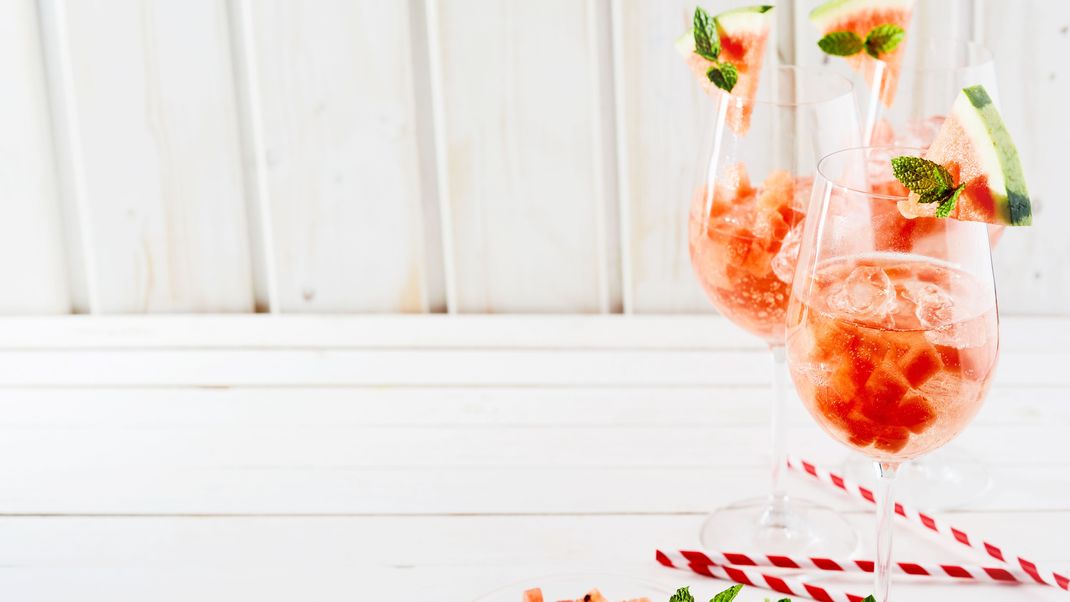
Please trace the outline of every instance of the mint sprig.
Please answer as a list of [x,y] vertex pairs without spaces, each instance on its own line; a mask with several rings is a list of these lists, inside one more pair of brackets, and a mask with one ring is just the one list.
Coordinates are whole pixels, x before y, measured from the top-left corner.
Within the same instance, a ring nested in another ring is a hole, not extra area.
[[949,216],[955,207],[956,203],[964,188],[964,184],[954,185],[953,179],[947,169],[938,163],[920,157],[900,156],[891,159],[893,176],[909,190],[919,195],[918,202],[928,204],[935,203],[939,204],[935,213],[936,217],[945,218]]
[[701,7],[696,7],[693,19],[694,52],[703,58],[713,63],[706,73],[708,79],[717,87],[727,92],[731,92],[738,80],[738,71],[735,66],[728,62],[718,61],[721,49],[720,38],[716,28],[715,19]]
[[693,24],[695,48],[695,53],[710,61],[717,61],[721,49],[719,35],[716,30],[714,19],[709,14],[709,13],[700,7],[696,7],[693,19]]
[[690,593],[688,587],[679,588],[670,598],[668,602],[695,602],[694,597]]
[[856,33],[849,31],[834,31],[827,34],[818,41],[818,46],[827,54],[838,56],[852,56],[864,51],[875,59],[879,59],[880,55],[889,53],[895,50],[905,37],[905,30],[897,25],[891,24],[882,24],[871,29],[864,40]]

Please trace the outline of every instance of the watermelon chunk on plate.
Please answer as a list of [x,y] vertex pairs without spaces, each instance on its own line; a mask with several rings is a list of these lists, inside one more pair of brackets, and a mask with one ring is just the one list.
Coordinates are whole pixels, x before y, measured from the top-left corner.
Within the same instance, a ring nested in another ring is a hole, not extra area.
[[[978,85],[963,89],[957,97],[945,122],[924,157],[947,168],[955,182],[966,185],[949,217],[961,220],[1020,226],[1032,224],[1031,205],[1018,153],[998,111],[983,86]],[[911,193],[909,201],[898,202],[900,212],[906,217],[927,217],[935,215],[937,203],[922,204],[918,202],[918,195]]]
[[[745,101],[730,104],[726,119],[733,131],[742,135],[748,130],[753,107],[749,101],[755,97],[759,84],[765,48],[772,22],[772,5],[759,5],[730,10],[717,15],[714,19],[721,45],[720,61],[730,63],[737,69],[738,79],[730,94]],[[712,96],[726,93],[708,80],[707,72],[714,63],[695,53],[694,34],[693,28],[678,39],[675,45],[676,49],[685,59],[706,92]]]
[[[876,26],[886,24],[896,25],[906,30],[910,21],[914,0],[830,0],[810,11],[809,19],[823,35],[838,31],[851,31],[863,39]],[[851,67],[861,73],[871,86],[875,77],[880,77],[880,99],[885,106],[891,107],[895,98],[905,42],[900,44],[894,50],[881,56],[880,60],[874,59],[865,52],[845,57]]]

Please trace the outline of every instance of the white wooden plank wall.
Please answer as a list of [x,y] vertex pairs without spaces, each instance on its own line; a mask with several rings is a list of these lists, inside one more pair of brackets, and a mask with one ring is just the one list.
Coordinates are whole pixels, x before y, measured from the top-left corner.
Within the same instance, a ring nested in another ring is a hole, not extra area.
[[[409,0],[405,2],[263,0],[101,0],[9,0],[0,6],[0,77],[8,85],[0,100],[0,268],[2,313],[283,312],[710,312],[692,277],[686,250],[686,210],[701,146],[703,100],[670,44],[688,24],[693,2],[652,0]],[[916,28],[945,22],[991,46],[997,57],[1005,112],[1025,158],[1037,207],[1033,229],[1008,232],[995,253],[1003,312],[1070,315],[1070,245],[1063,234],[1070,212],[1055,181],[1063,157],[1055,151],[1070,131],[1062,100],[1070,96],[1070,74],[1061,60],[1070,52],[1070,3],[1046,1],[920,0]],[[812,62],[815,34],[803,20],[818,0],[796,0],[793,47],[780,47],[780,57]]]
[[0,233],[0,278],[4,292],[0,297],[0,313],[68,313],[71,308],[71,297],[68,286],[53,156],[51,127],[48,111],[46,83],[36,11],[33,0],[11,0],[0,3],[0,78],[9,83],[0,97]]
[[99,313],[181,311],[250,311],[253,307],[251,272],[226,6],[216,0],[192,0],[179,3],[160,0],[109,0],[91,3],[54,0],[45,3],[50,43],[58,44],[51,65],[54,109],[69,115],[62,136],[69,149],[61,168],[78,174],[70,191],[86,234],[81,251],[90,275],[87,309]]
[[606,68],[601,47],[607,41],[601,0],[505,0],[431,0],[429,15],[431,29],[438,33],[431,51],[438,93],[436,111],[442,148],[443,205],[451,248],[447,259],[451,308],[463,312],[609,311],[611,278],[608,272],[608,175],[614,151],[605,145],[604,111],[613,109],[599,83]]
[[260,105],[253,128],[262,131],[262,147],[253,150],[264,157],[265,188],[261,193],[269,214],[266,227],[271,228],[273,245],[267,255],[274,264],[278,310],[285,312],[390,311],[419,312],[428,310],[421,221],[421,182],[415,118],[409,6],[402,2],[336,0],[311,3],[292,0],[241,1],[249,9],[237,15],[253,38],[245,66],[256,92],[249,98]]

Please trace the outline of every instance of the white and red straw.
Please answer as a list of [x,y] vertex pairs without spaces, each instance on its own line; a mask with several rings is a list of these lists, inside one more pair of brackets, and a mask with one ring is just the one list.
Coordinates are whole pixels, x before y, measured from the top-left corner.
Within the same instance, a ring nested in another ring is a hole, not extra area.
[[768,574],[749,567],[731,566],[721,566],[714,562],[702,552],[682,551],[678,553],[670,552],[663,552],[659,550],[656,554],[657,561],[663,565],[671,568],[686,569],[701,575],[747,585],[769,589],[777,592],[794,596],[803,596],[822,602],[864,602],[864,597],[809,583],[793,578]]
[[[1070,577],[1021,556],[1007,552],[1001,547],[976,537],[971,537],[967,532],[949,525],[927,514],[897,502],[895,506],[895,513],[907,521],[974,549],[1009,565],[1019,567],[1034,582],[1060,588],[1070,592]],[[789,456],[787,460],[788,466],[821,482],[833,486],[854,497],[875,504],[877,499],[871,490],[807,461]]]
[[[782,569],[814,570],[843,573],[874,573],[874,560],[839,560],[822,557],[801,557],[781,555],[763,555],[713,551],[705,551],[700,554],[704,554],[714,564],[721,565],[763,567]],[[1012,584],[1017,583],[1032,583],[1033,579],[1023,571],[1000,567],[990,567],[960,564],[915,563],[897,562],[892,565],[893,572],[906,575],[950,578]]]

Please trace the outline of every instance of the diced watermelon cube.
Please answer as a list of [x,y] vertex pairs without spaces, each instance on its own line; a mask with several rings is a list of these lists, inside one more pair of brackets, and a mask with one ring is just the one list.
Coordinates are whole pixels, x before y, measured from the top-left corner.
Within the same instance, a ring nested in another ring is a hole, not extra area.
[[836,367],[830,376],[830,386],[842,397],[848,399],[854,399],[864,387],[875,368],[873,364],[861,361],[856,362],[849,358],[844,358]]
[[824,387],[819,387],[816,392],[814,398],[818,411],[832,424],[842,427],[846,426],[846,422],[851,413],[854,404],[850,397],[844,398],[837,394],[834,390]]
[[920,434],[930,427],[936,418],[930,403],[923,397],[916,395],[910,395],[900,403],[896,415],[895,424],[908,429],[915,434]]
[[941,358],[933,346],[927,343],[922,343],[914,346],[898,359],[897,364],[903,375],[912,387],[918,388],[940,371],[943,365]]
[[892,453],[896,453],[905,447],[909,440],[910,436],[910,431],[906,428],[895,426],[887,426],[880,429],[875,438],[874,446],[878,449]]
[[523,592],[522,602],[543,602],[543,596],[542,592],[540,588],[533,588]]
[[886,362],[875,371],[866,382],[863,393],[863,405],[872,403],[879,407],[894,407],[907,393],[910,389],[910,384],[897,367],[893,364]]
[[859,447],[866,447],[874,443],[878,434],[879,428],[877,424],[869,420],[859,416],[851,419],[845,422],[848,435],[848,442],[852,445]]
[[761,239],[755,239],[750,241],[749,249],[745,257],[740,264],[742,268],[752,275],[758,278],[768,277],[771,269],[770,264],[773,254],[767,251],[765,241]]
[[583,602],[609,602],[601,593],[598,589],[592,589],[582,598]]

